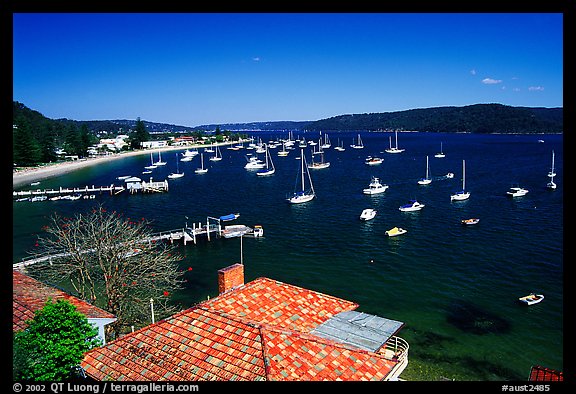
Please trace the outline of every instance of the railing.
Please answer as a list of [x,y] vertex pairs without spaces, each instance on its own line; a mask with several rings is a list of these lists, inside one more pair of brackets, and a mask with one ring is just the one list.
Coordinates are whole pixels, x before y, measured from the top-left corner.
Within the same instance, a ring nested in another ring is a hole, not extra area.
[[404,370],[408,364],[408,356],[409,346],[408,342],[401,338],[396,336],[392,336],[386,343],[384,347],[380,352],[388,359],[396,362],[395,366],[391,370],[385,380],[396,380]]

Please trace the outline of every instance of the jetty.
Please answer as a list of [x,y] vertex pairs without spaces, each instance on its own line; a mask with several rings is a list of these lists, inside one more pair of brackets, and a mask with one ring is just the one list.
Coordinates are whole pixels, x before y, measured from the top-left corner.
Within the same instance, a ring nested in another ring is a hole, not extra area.
[[[200,238],[204,238],[208,240],[220,238],[230,238],[246,236],[255,238],[263,236],[263,228],[259,225],[254,226],[253,228],[245,225],[231,225],[222,227],[220,218],[207,217],[206,223],[199,222],[194,224],[190,227],[187,222],[183,228],[163,231],[151,234],[147,237],[140,240],[140,243],[151,243],[159,241],[167,241],[171,243],[175,241],[182,241],[185,246],[191,241],[196,245]],[[13,264],[13,270],[23,271],[29,266],[37,263],[46,262],[50,262],[54,259],[63,258],[71,254],[68,252],[55,253],[35,254],[21,259],[21,261]],[[89,249],[79,253],[88,253],[93,251],[93,249]]]
[[107,186],[93,186],[95,185],[80,187],[63,187],[48,189],[39,189],[29,190],[13,191],[13,198],[32,197],[39,197],[44,196],[49,197],[70,195],[77,194],[83,194],[87,195],[97,193],[108,193],[114,196],[127,190],[131,195],[140,192],[144,193],[163,192],[167,192],[169,189],[168,181],[153,181],[152,177],[148,182],[144,181],[136,177],[125,178],[125,185],[117,185],[111,184]]

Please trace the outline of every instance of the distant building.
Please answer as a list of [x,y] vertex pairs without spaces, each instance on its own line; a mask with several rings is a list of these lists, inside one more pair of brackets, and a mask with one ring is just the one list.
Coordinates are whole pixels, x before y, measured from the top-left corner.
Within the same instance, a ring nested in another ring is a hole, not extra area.
[[106,146],[109,150],[114,151],[120,151],[129,144],[126,142],[129,138],[129,136],[127,135],[119,135],[114,138],[112,138],[100,139],[97,148],[102,148],[100,147]]
[[47,301],[66,300],[76,307],[77,311],[81,313],[87,317],[89,323],[93,324],[98,330],[98,336],[105,345],[105,326],[116,321],[116,317],[112,314],[87,302],[69,294],[64,291],[48,285],[24,274],[16,270],[13,270],[13,331],[18,331],[23,330],[28,326],[27,321],[34,318],[34,313],[44,307]]
[[87,377],[97,380],[136,381],[167,380],[172,381],[213,380],[276,381],[397,380],[408,363],[408,343],[394,335],[403,327],[403,323],[356,311],[357,303],[267,278],[259,278],[244,284],[244,265],[235,264],[218,271],[219,296],[201,303],[87,352],[81,364]]
[[159,140],[157,141],[145,141],[141,142],[141,145],[143,149],[159,148],[168,146],[168,141],[164,140]]

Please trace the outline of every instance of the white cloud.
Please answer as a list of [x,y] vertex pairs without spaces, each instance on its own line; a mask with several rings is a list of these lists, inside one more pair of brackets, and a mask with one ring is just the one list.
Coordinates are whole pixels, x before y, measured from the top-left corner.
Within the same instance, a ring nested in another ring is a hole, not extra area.
[[527,89],[530,91],[543,91],[544,89],[544,87],[540,86],[531,86]]
[[490,78],[486,78],[482,80],[483,85],[484,84],[498,84],[502,82],[502,80],[498,80]]
[[262,59],[259,57],[253,57],[252,60],[256,62],[258,62]]
[[470,71],[471,76],[472,75],[476,75],[476,71],[477,70],[473,69],[471,70]]

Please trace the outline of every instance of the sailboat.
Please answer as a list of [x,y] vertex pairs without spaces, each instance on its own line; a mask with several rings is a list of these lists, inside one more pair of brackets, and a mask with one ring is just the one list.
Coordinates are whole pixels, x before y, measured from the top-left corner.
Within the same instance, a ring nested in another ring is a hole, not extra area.
[[553,180],[554,176],[556,176],[555,170],[554,167],[554,157],[555,159],[554,149],[552,152],[552,163],[551,170],[548,174],[548,177],[550,177],[550,180],[547,184],[547,188],[553,190],[557,187]]
[[150,154],[151,164],[149,166],[145,166],[145,169],[150,170],[157,168],[157,165],[154,163],[152,151]]
[[331,143],[328,134],[324,134],[324,142],[321,146],[321,148],[326,149],[330,148],[331,147]]
[[356,149],[363,149],[364,147],[363,143],[361,139],[360,134],[358,134],[358,138],[357,143],[354,143],[353,141],[352,145],[349,146]]
[[215,155],[209,158],[211,159],[208,160],[213,161],[218,161],[222,160],[222,155],[219,146],[216,146],[215,151]]
[[308,167],[308,168],[313,169],[322,169],[327,168],[330,166],[330,162],[325,162],[324,159],[324,152],[321,147],[317,153],[321,156],[320,162],[314,162],[314,158],[312,155],[312,162]]
[[199,174],[203,174],[208,172],[208,169],[206,168],[204,168],[203,153],[200,154],[201,158],[201,168],[197,168],[195,171],[195,173]]
[[465,160],[463,160],[462,163],[463,169],[462,186],[462,190],[451,195],[451,201],[456,201],[465,200],[469,198],[470,197],[470,193],[466,191],[465,186]]
[[170,173],[172,174],[168,175],[168,178],[173,179],[175,179],[180,178],[184,176],[184,172],[180,173],[179,169],[179,165],[178,154],[176,154],[176,158],[177,172],[175,173]]
[[425,178],[421,178],[418,182],[418,184],[423,185],[427,185],[431,183],[432,181],[430,177],[429,176],[429,158],[430,157],[426,156],[426,174]]
[[443,154],[443,150],[442,141],[441,144],[441,148],[439,153],[435,154],[434,158],[435,157],[438,158],[444,158],[445,156],[444,152]]
[[[303,203],[310,201],[315,198],[315,193],[311,178],[310,173],[306,165],[306,161],[303,148],[301,149],[301,153],[300,157],[301,165],[299,173],[301,178],[301,183],[298,189],[298,178],[296,181],[295,191],[287,198],[287,201],[292,204],[296,204]],[[307,190],[305,181],[306,179],[306,174],[309,183],[309,187]]]
[[157,166],[162,166],[167,164],[167,162],[163,161],[162,162],[161,153],[159,150],[158,154],[159,152],[159,158],[157,162],[153,164],[155,164]]
[[260,176],[264,176],[271,175],[275,173],[275,168],[270,155],[268,145],[266,145],[265,158],[265,168],[260,169],[257,171],[257,175]]
[[283,142],[282,145],[282,150],[278,151],[277,155],[281,157],[284,157],[288,155],[289,153],[288,149],[287,151],[286,148],[287,142]]
[[340,151],[345,151],[345,148],[343,146],[343,141],[341,142],[339,138],[338,140],[338,145],[333,149]]
[[392,147],[391,142],[391,137],[390,135],[389,142],[390,140],[390,145],[389,149],[384,150],[388,153],[400,153],[404,151],[406,149],[400,149],[398,148],[398,144],[397,131],[395,131],[395,145],[396,146]]

